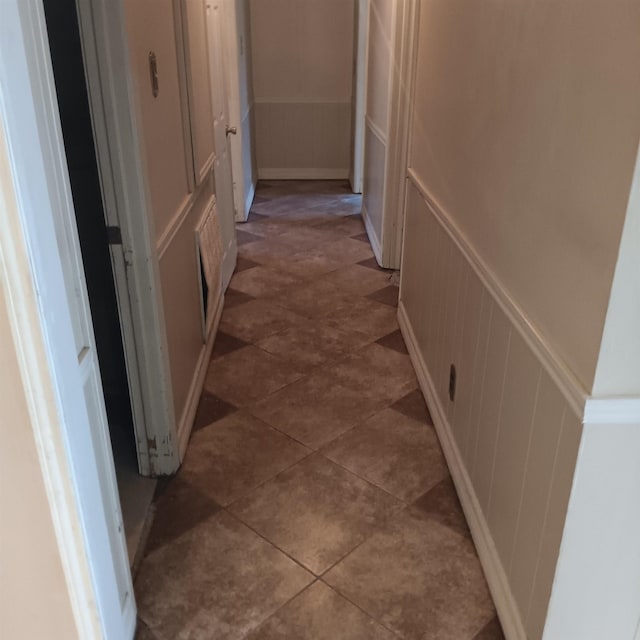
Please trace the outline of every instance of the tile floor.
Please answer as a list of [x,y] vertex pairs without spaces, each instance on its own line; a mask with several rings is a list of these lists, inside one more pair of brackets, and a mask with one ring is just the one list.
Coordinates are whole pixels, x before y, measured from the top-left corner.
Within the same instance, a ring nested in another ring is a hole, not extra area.
[[392,640],[499,640],[503,636],[461,508],[397,324],[397,276],[376,267],[359,212],[360,201],[343,182],[263,182],[259,187],[249,221],[238,228],[239,264],[227,293],[225,307],[185,463],[175,478],[163,482],[157,496],[155,519],[135,585],[139,612],[138,640]]

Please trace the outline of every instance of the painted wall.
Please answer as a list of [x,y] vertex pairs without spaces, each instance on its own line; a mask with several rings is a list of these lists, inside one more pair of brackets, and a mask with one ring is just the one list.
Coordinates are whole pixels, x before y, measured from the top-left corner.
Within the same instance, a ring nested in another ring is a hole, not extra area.
[[256,149],[259,178],[348,178],[350,165],[352,82],[354,45],[354,1],[348,0],[250,0],[250,11],[253,85],[255,104]]
[[2,514],[0,554],[0,638],[47,638],[64,640],[78,637],[60,557],[25,395],[8,319],[4,291],[0,291],[0,352],[2,356],[0,370],[0,434],[3,444],[0,448],[0,510]]
[[390,116],[392,96],[392,76],[397,65],[395,29],[397,17],[405,3],[391,0],[368,0],[368,34],[365,115],[365,141],[363,195],[363,217],[372,248],[379,264],[388,268],[398,268],[399,264],[388,257],[385,245],[385,228],[388,224],[387,215],[396,215],[397,211],[385,213],[385,187],[389,162],[390,145]]
[[[552,589],[577,603],[596,601],[577,598],[581,574],[570,570],[554,588],[565,551],[597,517],[588,497],[599,468],[612,468],[611,449],[637,451],[637,440],[620,427],[608,451],[582,425],[585,397],[592,392],[638,394],[637,361],[625,379],[611,377],[594,387],[601,346],[640,137],[640,78],[635,65],[640,56],[640,7],[635,2],[535,3],[513,0],[479,4],[470,0],[453,3],[420,1],[419,38],[400,305],[401,323],[424,390],[434,408],[435,420],[508,637],[536,640],[543,636]],[[627,504],[637,492],[637,473],[629,468],[611,477],[611,491],[626,486]],[[626,259],[636,275],[628,278],[619,305],[634,306],[627,294],[637,290],[638,250]],[[595,637],[556,623],[545,632],[545,638]],[[627,346],[633,354],[639,346],[621,312],[611,326],[624,326]],[[591,553],[601,542],[628,541],[626,535],[597,536],[591,536]],[[457,368],[456,401],[449,400],[449,364]],[[579,514],[575,522],[565,521],[569,499]],[[608,516],[624,531],[616,506],[610,505]],[[599,609],[601,619],[614,620],[615,609]],[[625,518],[630,532],[637,532],[635,514]],[[620,354],[623,341],[611,338],[610,349]],[[584,567],[590,562],[586,553],[577,553]],[[637,621],[638,609],[626,609],[633,621]],[[608,360],[610,373],[615,367],[615,358]]]
[[412,166],[425,181],[430,194],[463,232],[536,328],[540,331],[588,392],[592,385],[640,130],[640,79],[635,62],[640,58],[640,4],[627,0],[611,3],[595,0],[578,4],[558,1],[530,3],[523,0],[494,2],[489,6],[469,0],[454,3],[443,1],[421,3],[420,37]]

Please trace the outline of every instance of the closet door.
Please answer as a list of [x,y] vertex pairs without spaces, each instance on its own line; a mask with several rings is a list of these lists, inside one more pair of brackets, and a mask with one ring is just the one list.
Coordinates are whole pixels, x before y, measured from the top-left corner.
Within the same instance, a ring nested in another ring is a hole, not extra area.
[[214,160],[214,145],[213,114],[210,91],[209,60],[207,33],[206,9],[204,0],[182,0],[182,21],[188,98],[193,158],[196,185],[200,185],[204,181],[211,170]]

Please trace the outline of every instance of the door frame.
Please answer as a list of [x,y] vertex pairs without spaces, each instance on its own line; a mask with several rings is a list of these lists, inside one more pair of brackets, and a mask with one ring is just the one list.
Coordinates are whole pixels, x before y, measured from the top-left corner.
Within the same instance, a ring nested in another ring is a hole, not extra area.
[[394,14],[393,54],[390,75],[390,92],[387,146],[384,183],[382,239],[382,266],[396,269],[400,269],[403,241],[405,203],[410,146],[410,133],[413,114],[412,106],[414,97],[420,4],[418,0],[398,0]]
[[[41,468],[78,635],[83,638],[133,638],[136,622],[136,608],[126,550],[103,403],[91,406],[85,397],[85,367],[98,368],[90,322],[86,349],[94,350],[79,362],[63,268],[63,257],[56,238],[56,220],[71,224],[74,216],[43,7],[39,0],[5,0],[0,28],[0,136],[9,158],[0,158],[3,201],[0,214],[3,232],[0,236],[0,282],[7,300],[9,316]],[[69,248],[80,288],[85,288],[77,237]],[[87,289],[77,291],[88,319]],[[101,432],[93,435],[89,426],[92,414],[98,421]],[[113,552],[124,545],[124,557]],[[126,581],[119,588],[118,574]],[[109,540],[115,530],[118,540]]]
[[107,224],[119,227],[123,245],[111,247],[111,253],[130,389],[140,474],[150,476],[169,475],[177,470],[180,460],[165,327],[159,274],[153,246],[154,231],[146,175],[139,115],[137,111],[128,48],[123,0],[77,0],[78,16],[100,178]]
[[350,182],[353,193],[363,193],[365,141],[365,123],[367,88],[367,71],[369,36],[369,0],[355,0],[354,6],[355,16],[354,68],[352,99],[353,103],[352,108],[353,112],[352,151],[352,162],[350,172]]

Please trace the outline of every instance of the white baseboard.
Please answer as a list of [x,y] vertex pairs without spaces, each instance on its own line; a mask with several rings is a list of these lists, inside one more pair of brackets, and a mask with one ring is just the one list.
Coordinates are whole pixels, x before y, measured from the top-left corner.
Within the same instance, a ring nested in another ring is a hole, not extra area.
[[258,180],[328,180],[349,179],[349,168],[334,169],[330,168],[258,168]]
[[249,186],[249,190],[244,203],[244,212],[237,212],[236,222],[246,222],[248,219],[250,211],[255,195],[256,188],[256,184],[252,182]]
[[370,243],[378,265],[382,266],[382,252],[380,242],[367,214],[363,199],[362,210],[362,216]]
[[180,464],[184,459],[190,437],[204,383],[216,336],[222,313],[224,300],[223,290],[221,290],[217,304],[213,322],[207,342],[201,351],[194,376],[189,390],[187,402],[178,427],[178,445]]
[[404,307],[400,300],[398,312],[398,318],[401,330],[422,391],[427,401],[442,448],[475,543],[482,566],[507,640],[526,640],[527,638],[519,611],[506,574],[502,565],[484,514],[456,443],[444,409],[439,401],[436,389],[418,345],[417,341]]

